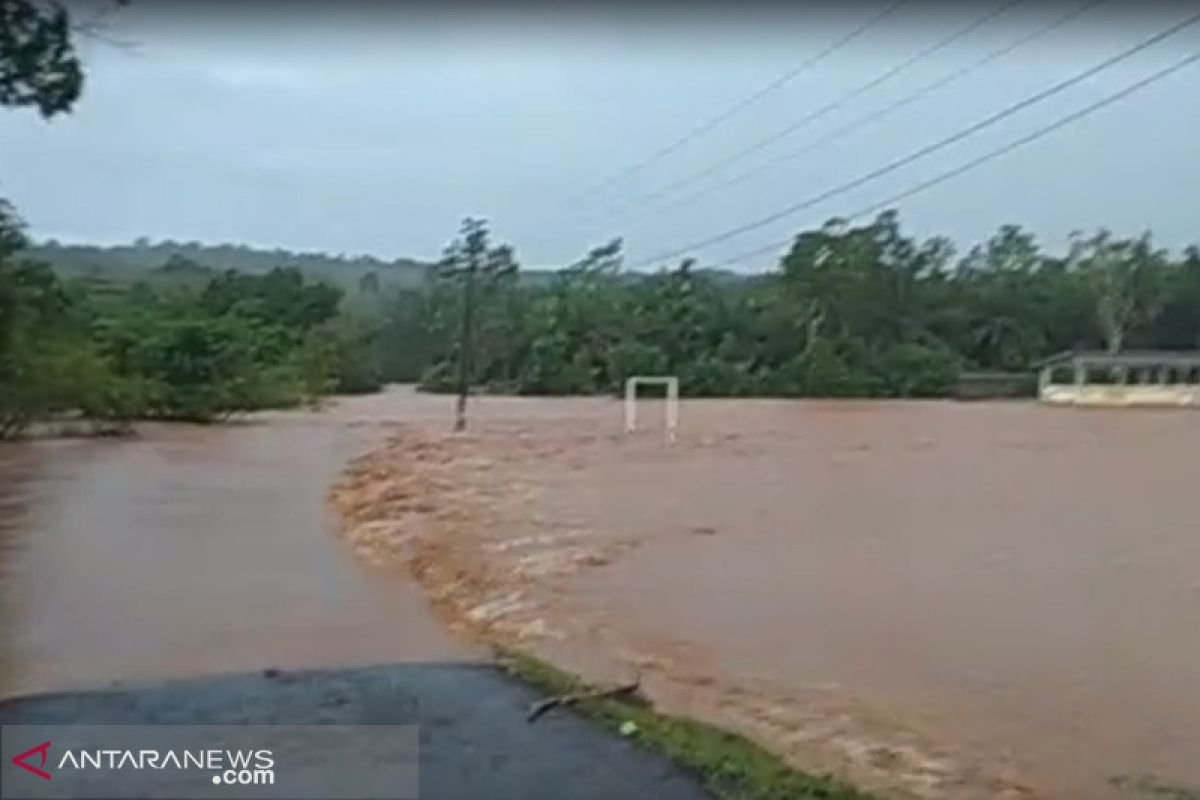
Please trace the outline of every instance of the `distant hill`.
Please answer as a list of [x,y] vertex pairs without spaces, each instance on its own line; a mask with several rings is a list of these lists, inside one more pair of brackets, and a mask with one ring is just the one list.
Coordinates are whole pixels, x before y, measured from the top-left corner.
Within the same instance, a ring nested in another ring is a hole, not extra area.
[[35,244],[25,250],[28,256],[48,263],[65,277],[83,277],[105,281],[167,280],[189,282],[202,277],[207,271],[220,272],[230,269],[253,274],[265,273],[276,267],[297,267],[307,276],[347,288],[355,288],[367,273],[375,273],[380,288],[414,287],[423,283],[428,264],[412,259],[383,260],[370,256],[353,256],[259,248],[230,244],[207,245],[196,242],[165,241],[154,243],[142,239],[128,245],[102,246],[58,243],[52,240]]
[[[230,269],[252,274],[263,274],[277,267],[298,267],[308,278],[338,285],[354,295],[369,286],[377,293],[421,286],[426,280],[430,263],[404,258],[386,261],[370,256],[349,256],[312,252],[297,252],[281,249],[264,249],[232,244],[207,245],[197,242],[151,241],[141,239],[126,245],[103,246],[61,243],[51,240],[34,244],[25,251],[26,256],[49,263],[63,277],[88,279],[92,284],[128,284],[138,281],[202,286],[215,274]],[[521,284],[528,287],[547,286],[553,281],[556,271],[549,268],[521,269]],[[736,283],[747,277],[731,271],[701,268],[694,271],[724,285]],[[637,281],[653,273],[631,271],[623,273],[625,281]]]

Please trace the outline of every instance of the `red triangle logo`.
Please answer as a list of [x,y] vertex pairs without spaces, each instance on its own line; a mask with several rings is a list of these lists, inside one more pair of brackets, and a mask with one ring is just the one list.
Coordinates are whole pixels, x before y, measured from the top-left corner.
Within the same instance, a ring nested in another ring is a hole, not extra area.
[[[51,779],[51,774],[40,767],[45,767],[47,760],[47,752],[51,742],[47,741],[39,745],[13,757],[12,762],[18,766],[31,772],[47,780]],[[36,767],[25,762],[25,759],[35,754],[40,754],[41,758],[40,765]]]

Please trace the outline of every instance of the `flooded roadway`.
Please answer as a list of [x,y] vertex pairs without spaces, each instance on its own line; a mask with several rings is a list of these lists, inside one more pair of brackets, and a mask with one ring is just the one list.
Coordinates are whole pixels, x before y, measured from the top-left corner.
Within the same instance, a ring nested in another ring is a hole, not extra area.
[[0,525],[5,546],[0,558],[5,614],[0,677],[4,694],[107,684],[113,680],[185,676],[268,667],[306,667],[473,658],[476,652],[452,636],[433,615],[421,591],[401,575],[366,570],[329,532],[333,522],[325,502],[326,488],[348,459],[379,434],[352,399],[333,412],[274,414],[251,423],[212,427],[145,426],[140,437],[124,440],[66,440],[7,445],[0,449]]
[[[430,531],[423,579],[436,595],[499,638],[516,641],[593,678],[614,679],[638,668],[652,697],[666,708],[738,728],[811,768],[836,770],[891,796],[966,798],[1200,797],[1200,415],[1192,411],[1051,409],[1033,403],[684,401],[677,445],[667,446],[660,430],[621,435],[620,404],[593,399],[506,401],[504,415],[481,413],[468,442],[412,425],[348,481],[344,504],[364,530]],[[379,479],[396,489],[378,522],[353,497],[372,497]]]

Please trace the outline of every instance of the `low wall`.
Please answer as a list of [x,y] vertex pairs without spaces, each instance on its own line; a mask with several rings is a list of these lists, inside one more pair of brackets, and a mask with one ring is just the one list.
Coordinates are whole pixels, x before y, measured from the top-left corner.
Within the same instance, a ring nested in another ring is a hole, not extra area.
[[1051,404],[1097,406],[1200,406],[1200,385],[1188,384],[1161,385],[1145,384],[1110,385],[1078,385],[1047,385],[1039,391],[1039,400]]
[[966,372],[961,374],[952,391],[953,398],[964,400],[975,400],[1017,398],[1031,398],[1037,396],[1037,377],[1032,373]]

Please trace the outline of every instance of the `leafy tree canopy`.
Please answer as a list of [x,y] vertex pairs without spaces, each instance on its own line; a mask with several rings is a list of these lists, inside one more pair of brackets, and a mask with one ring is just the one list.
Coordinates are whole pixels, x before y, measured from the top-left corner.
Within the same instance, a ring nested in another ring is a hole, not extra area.
[[34,107],[44,119],[68,112],[81,95],[84,79],[82,65],[72,43],[70,19],[67,9],[59,4],[29,0],[0,0],[0,106],[15,107]]

